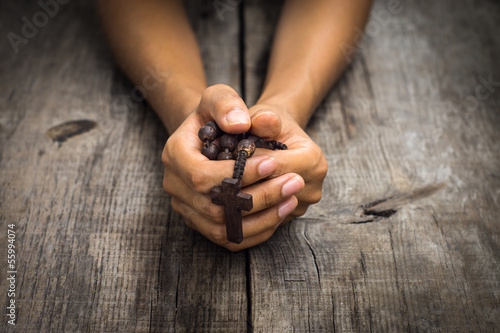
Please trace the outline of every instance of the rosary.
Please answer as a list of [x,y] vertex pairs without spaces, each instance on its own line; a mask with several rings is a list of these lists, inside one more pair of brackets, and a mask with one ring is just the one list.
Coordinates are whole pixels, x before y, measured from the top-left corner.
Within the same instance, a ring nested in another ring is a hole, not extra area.
[[[275,141],[266,141],[262,138],[246,132],[238,135],[229,134],[222,131],[214,121],[210,121],[206,125],[201,127],[197,135],[203,143],[202,154],[211,160],[236,160],[232,178],[224,178],[222,182],[222,186],[216,186],[211,189],[211,202],[217,204],[224,205],[225,219],[228,241],[239,244],[243,239],[241,210],[250,211],[253,207],[252,195],[241,192],[241,181],[246,163],[247,158],[251,157],[257,148],[262,148],[274,150],[286,150],[287,146],[281,142]],[[216,138],[220,138],[217,144]]]

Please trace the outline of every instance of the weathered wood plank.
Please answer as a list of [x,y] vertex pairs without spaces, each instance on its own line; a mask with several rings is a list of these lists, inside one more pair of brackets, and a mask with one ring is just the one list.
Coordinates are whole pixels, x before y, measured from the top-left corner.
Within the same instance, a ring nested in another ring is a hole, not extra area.
[[[401,2],[403,11],[370,28],[362,51],[319,109],[307,131],[323,147],[331,169],[325,184],[325,199],[304,216],[282,229],[268,242],[245,253],[229,254],[186,228],[180,218],[169,209],[169,198],[161,190],[162,168],[158,159],[167,135],[150,109],[130,97],[133,88],[114,66],[90,3],[71,1],[14,54],[7,39],[2,39],[0,71],[6,79],[0,83],[0,228],[16,222],[18,254],[17,297],[17,331],[244,331],[247,324],[245,263],[250,268],[250,326],[256,331],[499,331],[499,228],[497,214],[500,201],[499,98],[500,71],[495,63],[500,53],[498,31],[499,6],[491,1],[457,6],[451,1]],[[239,90],[238,8],[228,7],[218,15],[213,3],[192,2],[189,12],[201,44],[209,83],[227,83]],[[270,33],[279,11],[279,2],[248,1],[245,6],[246,96],[250,104],[255,101],[263,79]],[[44,134],[52,126],[77,119],[93,119],[98,127],[58,145]],[[0,30],[21,33],[23,15],[30,18],[41,8],[26,2],[21,6],[5,3],[0,14]],[[388,217],[364,214],[366,204],[393,196],[406,198],[403,207],[391,198],[374,207],[398,210]],[[413,191],[443,182],[448,185],[431,197],[408,201]],[[387,9],[388,2],[380,1],[373,8],[377,14]],[[6,232],[0,232],[0,246],[5,249]],[[7,295],[7,284],[0,284],[0,295]],[[0,277],[5,279],[6,262],[2,262]],[[10,329],[5,320],[0,327]]]
[[[172,212],[168,228],[167,239],[162,242],[159,270],[159,286],[157,302],[153,303],[152,327],[157,331],[192,331],[225,332],[241,331],[245,329],[247,312],[245,258],[245,253],[230,253],[216,246],[201,236],[188,230],[177,214]],[[220,83],[228,84],[240,93],[239,30],[238,11],[222,11],[211,2],[197,1],[185,1],[190,19],[197,36],[209,85]]]
[[[163,172],[160,157],[167,134],[152,111],[133,98],[133,87],[115,66],[103,36],[92,3],[73,1],[59,8],[59,12],[15,55],[8,44],[2,46],[0,70],[9,80],[2,81],[0,92],[0,134],[1,138],[0,217],[2,232],[1,245],[5,248],[6,223],[16,223],[18,254],[17,295],[17,330],[24,331],[194,331],[240,331],[246,329],[245,253],[228,253],[186,228],[178,215],[170,211],[170,200],[161,187]],[[239,88],[238,32],[237,13],[225,13],[223,22],[218,18],[211,4],[199,1],[188,6],[199,38],[209,81],[227,83]],[[59,146],[44,134],[49,128],[67,120],[89,119],[97,123],[96,129],[69,139]],[[2,11],[2,31],[22,32],[21,16],[29,17],[41,10],[36,2],[22,6],[4,5],[10,12]],[[6,264],[3,260],[1,277],[5,278]],[[6,285],[2,282],[0,290],[6,296]],[[1,328],[8,329],[7,321],[2,321]]]
[[[499,8],[494,2],[473,3],[469,1],[457,8],[452,1],[415,3],[402,1],[398,13],[388,13],[389,1],[377,1],[361,47],[361,51],[318,110],[308,128],[310,135],[323,148],[331,169],[325,182],[324,199],[304,216],[279,231],[269,242],[250,250],[252,327],[256,331],[494,331],[499,329],[498,309],[500,270],[498,207],[500,153],[497,146],[500,102],[499,86],[476,88],[491,74],[494,82],[500,81],[499,67],[495,64],[500,48],[500,40],[497,35]],[[268,2],[254,0],[246,4],[246,27],[247,35],[246,71],[248,99],[255,101],[259,92],[274,19],[267,13],[276,13],[280,1]],[[389,217],[363,214],[364,205],[399,194],[403,196],[421,188],[443,182],[448,185],[431,197],[408,202]],[[483,99],[476,95],[476,89],[489,96]],[[461,107],[464,100],[474,107]]]

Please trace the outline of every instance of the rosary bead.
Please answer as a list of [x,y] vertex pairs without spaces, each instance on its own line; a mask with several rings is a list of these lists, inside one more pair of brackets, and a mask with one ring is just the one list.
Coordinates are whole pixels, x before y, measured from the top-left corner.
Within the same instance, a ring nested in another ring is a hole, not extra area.
[[250,135],[247,139],[255,143],[260,139],[260,138],[254,135]]
[[205,126],[209,126],[215,129],[216,131],[216,137],[219,137],[225,133],[219,128],[219,127],[215,121],[208,121]]
[[266,148],[265,142],[263,138],[253,135],[251,135],[247,138],[256,145],[256,148]]
[[217,159],[220,160],[234,160],[233,153],[229,151],[224,151],[220,153],[219,154]]
[[266,145],[269,145],[269,148],[267,149],[278,150],[288,150],[287,145],[277,141],[273,140],[274,141],[265,141]]
[[209,144],[204,144],[201,151],[204,156],[211,160],[216,160],[218,156],[219,153],[219,149],[215,144],[211,143]]
[[243,132],[245,133],[237,134],[236,136],[238,141],[240,141],[248,138],[251,135],[247,132]]
[[220,144],[222,148],[226,148],[230,151],[233,151],[236,147],[238,143],[238,141],[235,135],[229,134],[224,134],[220,139]]
[[206,126],[201,127],[198,133],[198,137],[199,137],[201,141],[205,142],[208,141],[210,142],[214,140],[217,136],[216,133],[217,135],[216,129],[210,126],[204,125]]
[[242,139],[238,144],[236,148],[237,153],[238,152],[242,151],[246,151],[247,155],[247,157],[251,157],[254,153],[256,149],[255,143],[247,139]]
[[276,143],[272,145],[277,148],[275,149],[282,150],[286,150],[288,149],[287,145],[281,142],[276,141]]

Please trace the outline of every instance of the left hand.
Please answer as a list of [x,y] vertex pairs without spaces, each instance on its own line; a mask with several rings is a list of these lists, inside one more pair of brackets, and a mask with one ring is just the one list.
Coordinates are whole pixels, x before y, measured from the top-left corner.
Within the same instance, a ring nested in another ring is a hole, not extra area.
[[327,174],[328,166],[324,155],[320,147],[316,144],[310,138],[293,118],[284,108],[277,105],[265,104],[257,104],[249,109],[252,123],[250,131],[254,134],[265,138],[279,141],[284,143],[288,146],[288,150],[282,151],[257,150],[256,155],[263,154],[272,156],[277,162],[276,170],[268,177],[271,178],[279,177],[285,174],[294,173],[300,175],[303,179],[305,183],[305,187],[295,195],[298,200],[298,204],[294,211],[289,214],[280,225],[285,225],[293,218],[303,215],[311,204],[319,202],[322,196],[323,181]]

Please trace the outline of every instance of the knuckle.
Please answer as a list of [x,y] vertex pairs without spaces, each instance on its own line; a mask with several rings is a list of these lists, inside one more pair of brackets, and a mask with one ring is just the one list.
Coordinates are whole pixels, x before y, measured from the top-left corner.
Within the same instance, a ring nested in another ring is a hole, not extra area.
[[201,100],[204,101],[208,100],[212,97],[216,90],[216,85],[215,85],[207,87],[204,91],[203,91]]
[[213,204],[212,204],[204,211],[206,211],[210,219],[217,223],[221,224],[224,223],[224,219],[221,208],[220,207]]
[[189,183],[192,188],[196,191],[200,193],[205,193],[206,191],[206,187],[207,181],[206,176],[204,172],[200,170],[201,171],[193,172],[188,176],[189,178]]
[[321,200],[322,196],[322,190],[318,190],[313,193],[310,198],[310,202],[313,204],[317,203]]
[[227,87],[227,85],[218,83],[220,84],[215,84],[208,87],[204,90],[203,94],[209,96],[213,95],[216,92],[221,89],[223,89]]
[[169,157],[165,150],[165,148],[161,156],[161,161],[164,166],[168,165],[169,161]]
[[165,146],[161,156],[161,160],[164,166],[165,166],[169,165],[170,161],[170,157],[168,153],[168,142]]
[[203,215],[212,221],[221,224],[224,222],[224,219],[221,207],[217,205],[213,204],[204,196],[195,196],[193,199],[193,206]]
[[171,161],[170,152],[174,151],[176,147],[177,143],[177,138],[175,134],[171,136],[170,136],[165,145],[162,153],[161,160],[164,165],[167,166],[171,164]]
[[274,197],[270,191],[264,191],[262,194],[261,200],[262,200],[264,209],[272,206],[275,200],[274,201]]
[[230,86],[222,83],[217,83],[219,84],[215,84],[207,88],[208,89],[210,89],[214,91],[225,90],[233,90]]
[[225,229],[221,226],[217,226],[217,227],[212,228],[209,233],[209,238],[215,243],[219,245],[222,245],[226,243],[227,241]]
[[292,216],[295,218],[295,217],[299,217],[303,215],[307,212],[308,206],[304,207],[300,207],[295,210],[291,215]]
[[215,110],[220,111],[225,111],[229,108],[232,108],[234,104],[232,103],[238,103],[240,99],[238,95],[236,93],[229,91],[225,91],[224,93],[220,93],[218,98],[214,101]]
[[317,165],[317,167],[316,169],[319,177],[321,177],[322,181],[327,176],[328,170],[328,165],[326,159],[322,153],[320,159],[320,160]]
[[202,95],[202,100],[208,101],[214,98],[218,95],[220,95],[221,91],[225,91],[223,92],[234,90],[227,85],[223,84],[216,84],[211,86],[210,86],[205,89]]

